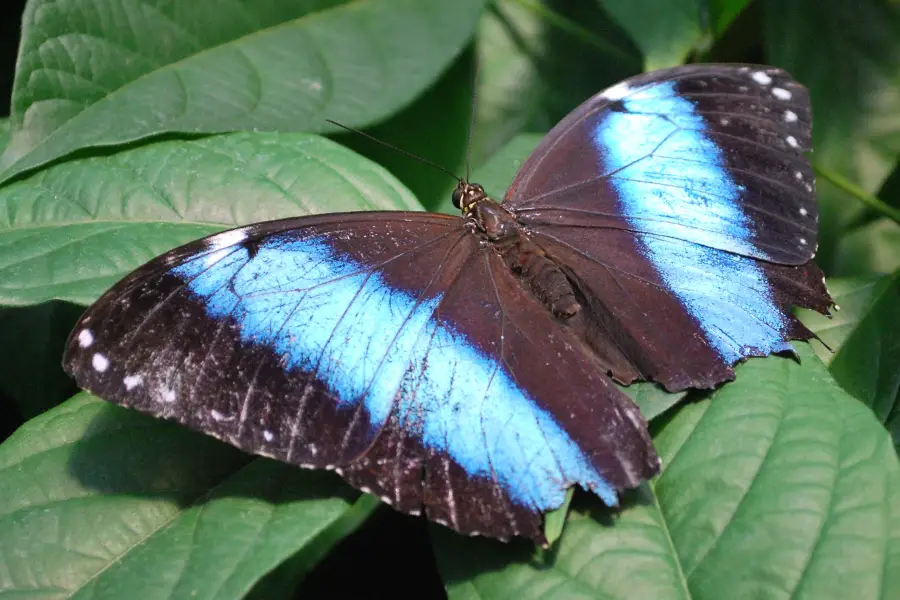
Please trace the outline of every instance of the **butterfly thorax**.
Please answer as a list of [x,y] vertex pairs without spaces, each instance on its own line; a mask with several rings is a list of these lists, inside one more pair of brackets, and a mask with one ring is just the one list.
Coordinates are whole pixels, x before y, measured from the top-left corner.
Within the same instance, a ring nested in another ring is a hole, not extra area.
[[569,280],[557,264],[531,239],[512,213],[498,203],[490,199],[480,185],[461,181],[453,195],[453,202],[500,255],[509,269],[526,282],[537,299],[543,303],[556,317],[567,319],[573,317],[580,309]]

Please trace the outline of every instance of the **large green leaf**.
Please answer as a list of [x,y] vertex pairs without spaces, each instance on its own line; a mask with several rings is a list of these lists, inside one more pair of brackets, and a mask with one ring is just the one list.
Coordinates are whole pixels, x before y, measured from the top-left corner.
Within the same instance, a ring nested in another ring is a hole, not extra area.
[[308,569],[339,539],[328,532],[334,525],[347,532],[342,519],[351,511],[357,494],[330,473],[302,471],[267,459],[254,459],[225,444],[176,425],[102,402],[84,393],[24,425],[0,447],[0,594],[24,598],[242,598],[258,580],[289,556],[305,555]]
[[368,209],[420,208],[415,198],[384,169],[329,140],[310,134],[241,133],[194,140],[162,142],[105,156],[72,161],[58,165],[0,189],[0,304],[33,304],[56,298],[87,304],[129,271],[169,248],[227,227],[269,219],[313,213]]
[[[876,192],[895,165],[900,155],[900,72],[896,69],[900,56],[900,6],[880,0],[766,0],[765,5],[765,41],[768,61],[787,69],[810,90],[814,116],[814,158],[816,163],[845,177],[870,193]],[[861,213],[862,205],[828,183],[819,182],[818,195],[821,204],[819,261],[829,273],[837,259],[839,235],[845,224]],[[844,275],[861,271],[841,270]]]
[[882,278],[871,292],[871,302],[869,308],[846,338],[830,364],[830,371],[843,388],[870,407],[891,434],[895,444],[900,450],[900,270],[893,275]]
[[0,161],[3,179],[86,147],[118,144],[165,132],[219,132],[239,130],[323,131],[326,117],[359,127],[383,119],[409,103],[444,70],[470,39],[485,0],[387,0],[349,1],[333,0],[226,2],[211,0],[172,2],[161,0],[30,0],[26,8],[12,104],[13,139]]
[[807,344],[796,344],[801,363],[789,358],[752,359],[737,368],[737,379],[701,401],[682,407],[659,427],[654,439],[663,462],[663,472],[649,487],[626,497],[623,512],[614,516],[593,497],[582,496],[558,546],[548,553],[535,554],[525,545],[504,546],[484,540],[468,540],[447,534],[438,536],[435,547],[451,599],[600,598],[615,599],[828,598],[883,599],[900,598],[900,465],[889,438],[868,409],[841,390]]

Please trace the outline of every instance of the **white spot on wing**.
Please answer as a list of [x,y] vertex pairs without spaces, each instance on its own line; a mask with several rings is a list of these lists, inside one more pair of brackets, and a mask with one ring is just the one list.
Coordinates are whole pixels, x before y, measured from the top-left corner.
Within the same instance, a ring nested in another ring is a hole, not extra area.
[[131,391],[130,390],[142,383],[142,376],[138,374],[136,375],[129,375],[123,378],[123,382],[127,390]]
[[798,170],[799,171],[795,171],[794,176],[798,181],[802,181],[803,179],[803,174],[802,172]]
[[783,100],[790,100],[792,97],[792,93],[788,90],[778,87],[774,87],[771,91],[773,95],[778,99]]
[[768,85],[772,82],[772,78],[769,75],[762,71],[756,71],[751,76],[754,81],[761,85]]
[[175,402],[176,398],[176,394],[173,390],[166,388],[162,388],[161,400],[166,403],[171,403]]
[[625,82],[621,82],[607,89],[601,93],[602,97],[612,101],[620,100],[625,97],[631,92],[631,88]]
[[784,121],[790,123],[796,122],[799,119],[796,113],[790,110],[786,110],[783,114]]
[[799,210],[800,215],[803,216],[807,216],[808,214],[808,210],[802,207]]
[[263,436],[266,442],[272,442],[274,439],[274,435],[271,431],[267,430],[263,430]]
[[99,353],[94,353],[92,360],[92,364],[94,369],[99,372],[105,372],[109,366],[109,362],[108,358],[103,355]]
[[226,418],[225,415],[214,409],[210,409],[210,413],[214,420],[218,421],[222,421]]
[[92,333],[89,329],[82,329],[78,336],[78,343],[81,348],[87,348],[91,346],[94,341],[94,337]]
[[801,245],[807,245],[807,240],[804,238],[800,238],[799,241]]
[[799,145],[795,137],[790,135],[785,138],[785,139],[788,144],[789,145],[794,148],[798,148],[800,146]]

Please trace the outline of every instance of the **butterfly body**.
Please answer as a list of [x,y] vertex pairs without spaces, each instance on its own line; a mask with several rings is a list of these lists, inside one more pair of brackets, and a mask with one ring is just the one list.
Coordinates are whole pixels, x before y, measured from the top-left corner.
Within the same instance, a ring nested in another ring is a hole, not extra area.
[[832,303],[812,259],[816,233],[811,171],[802,154],[809,142],[809,111],[804,90],[780,70],[745,66],[713,65],[684,67],[638,76],[588,100],[552,130],[519,172],[502,203],[493,202],[479,185],[461,181],[452,198],[462,217],[408,212],[378,212],[320,215],[249,225],[177,248],[141,267],[110,290],[82,317],[69,339],[64,365],[81,386],[109,400],[189,426],[251,452],[305,467],[335,469],[346,481],[407,513],[424,514],[461,532],[507,538],[518,534],[542,542],[541,514],[560,505],[567,487],[578,484],[614,507],[621,492],[657,474],[660,465],[640,411],[611,381],[653,380],[671,390],[713,387],[734,377],[733,364],[745,358],[790,350],[789,340],[813,336],[789,311],[794,304],[826,312]]
[[509,269],[529,283],[532,293],[556,316],[566,320],[575,315],[580,309],[569,281],[558,265],[552,261],[540,247],[532,241],[511,212],[489,198],[479,184],[473,184],[462,180],[453,194],[454,205],[462,210],[473,231],[481,233],[503,259]]

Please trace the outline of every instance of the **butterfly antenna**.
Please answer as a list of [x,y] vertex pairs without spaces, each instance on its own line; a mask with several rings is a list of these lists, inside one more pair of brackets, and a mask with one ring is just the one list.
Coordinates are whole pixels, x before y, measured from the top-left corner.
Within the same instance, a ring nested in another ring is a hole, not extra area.
[[384,146],[392,150],[419,161],[447,174],[453,178],[458,182],[463,182],[462,178],[440,165],[422,157],[402,149],[355,128],[351,127],[329,119],[326,119],[325,121],[343,129],[360,135]]
[[474,128],[475,128],[476,114],[477,84],[478,80],[479,64],[476,55],[475,62],[475,71],[473,77],[473,83],[471,107],[470,121],[469,126],[467,146],[465,158],[466,175],[464,180],[469,181],[470,177],[470,158],[471,154]]

